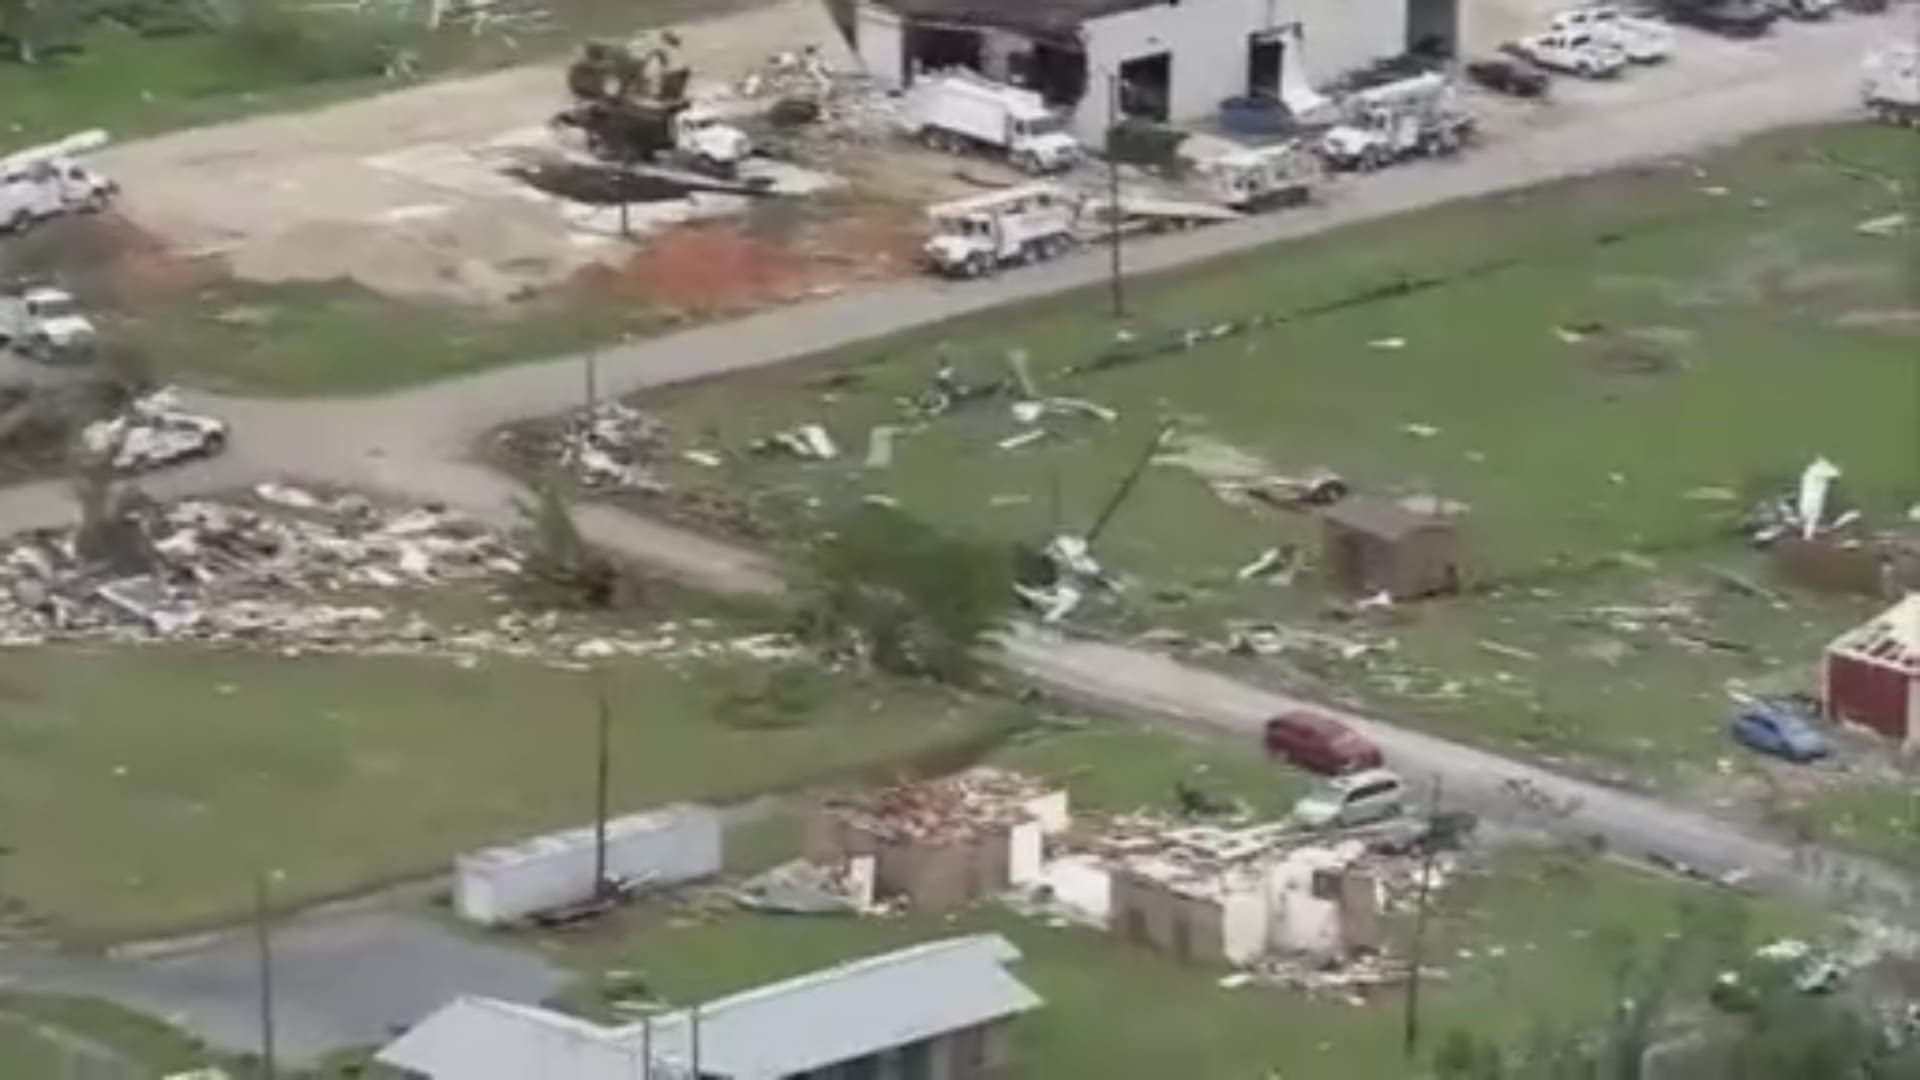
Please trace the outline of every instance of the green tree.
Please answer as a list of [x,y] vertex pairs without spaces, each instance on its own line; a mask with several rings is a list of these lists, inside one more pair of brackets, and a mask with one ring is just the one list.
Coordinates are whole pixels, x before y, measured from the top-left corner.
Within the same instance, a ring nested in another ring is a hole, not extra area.
[[563,480],[550,475],[535,483],[530,497],[522,497],[516,505],[521,519],[517,535],[525,551],[522,561],[523,577],[534,590],[550,600],[566,606],[606,607],[614,602],[619,573],[611,562],[588,545],[578,526]]
[[1009,560],[999,551],[943,535],[919,521],[891,508],[863,505],[841,516],[811,551],[809,597],[802,614],[802,631],[831,647],[847,647],[884,672],[962,682],[975,672],[974,648],[1007,614],[1012,598]]

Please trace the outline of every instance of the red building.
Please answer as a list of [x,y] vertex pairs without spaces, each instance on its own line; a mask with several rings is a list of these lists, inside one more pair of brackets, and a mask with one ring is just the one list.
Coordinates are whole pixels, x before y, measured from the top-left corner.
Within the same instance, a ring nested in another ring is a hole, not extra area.
[[1826,651],[1824,680],[1826,714],[1830,720],[1864,726],[1897,741],[1908,750],[1920,749],[1920,593],[1913,593],[1878,617],[1834,640]]

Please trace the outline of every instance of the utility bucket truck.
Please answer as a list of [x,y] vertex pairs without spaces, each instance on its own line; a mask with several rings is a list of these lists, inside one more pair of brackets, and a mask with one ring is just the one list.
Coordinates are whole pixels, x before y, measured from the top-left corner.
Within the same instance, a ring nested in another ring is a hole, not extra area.
[[105,209],[119,192],[116,184],[78,162],[77,157],[106,145],[106,133],[95,130],[75,135],[63,140],[0,157],[0,231],[19,232],[36,222],[76,211],[92,212]]
[[932,234],[922,249],[929,267],[945,276],[963,278],[983,277],[1005,266],[1057,257],[1073,247],[1081,203],[1073,194],[1052,183],[1037,183],[929,207]]
[[1237,148],[1214,156],[1190,160],[1191,184],[1203,196],[1219,205],[1246,212],[1298,205],[1307,202],[1320,178],[1318,164],[1310,153],[1302,150],[1294,142],[1269,147]]
[[1347,119],[1324,133],[1318,147],[1322,159],[1332,168],[1370,170],[1415,156],[1451,154],[1460,148],[1473,135],[1473,118],[1456,105],[1451,83],[1441,75],[1431,73],[1360,91],[1346,100]]
[[1005,156],[1014,166],[1033,174],[1061,172],[1081,159],[1081,146],[1064,128],[1060,117],[1048,109],[1038,93],[991,82],[962,69],[918,78],[907,91],[902,102],[902,122],[907,134],[937,149],[956,151],[982,146]]

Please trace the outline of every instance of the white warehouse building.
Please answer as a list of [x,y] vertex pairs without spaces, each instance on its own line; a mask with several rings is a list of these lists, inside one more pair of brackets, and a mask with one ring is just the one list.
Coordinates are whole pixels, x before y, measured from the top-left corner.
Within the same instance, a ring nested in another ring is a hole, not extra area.
[[846,26],[864,70],[885,87],[903,88],[919,73],[957,66],[971,68],[992,79],[1030,88],[1071,115],[1071,130],[1090,145],[1102,141],[1116,103],[1123,114],[1179,124],[1212,118],[1225,100],[1260,95],[1283,100],[1341,74],[1419,48],[1450,56],[1458,36],[1459,0],[856,0]]

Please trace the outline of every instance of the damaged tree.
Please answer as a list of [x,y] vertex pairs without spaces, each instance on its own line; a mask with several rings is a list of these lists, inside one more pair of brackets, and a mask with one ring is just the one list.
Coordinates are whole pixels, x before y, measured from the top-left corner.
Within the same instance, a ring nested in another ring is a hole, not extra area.
[[520,499],[517,505],[521,520],[519,534],[526,551],[523,563],[524,580],[546,598],[565,606],[603,608],[613,605],[619,574],[611,562],[588,545],[575,520],[570,500],[559,478],[547,475],[535,484],[531,496]]
[[1011,580],[1009,562],[991,549],[943,535],[925,524],[889,507],[864,505],[844,515],[811,552],[811,595],[801,614],[801,633],[831,648],[847,648],[885,672],[962,683],[975,672],[975,647],[998,625],[1008,610]]

